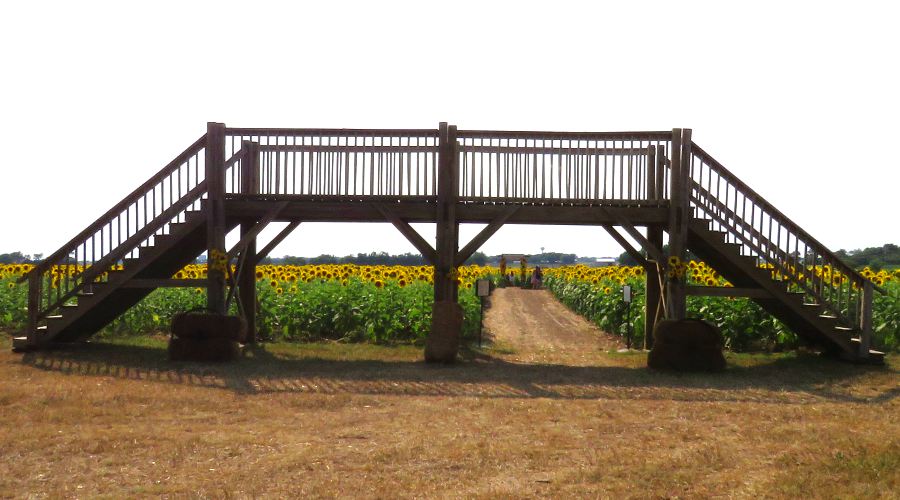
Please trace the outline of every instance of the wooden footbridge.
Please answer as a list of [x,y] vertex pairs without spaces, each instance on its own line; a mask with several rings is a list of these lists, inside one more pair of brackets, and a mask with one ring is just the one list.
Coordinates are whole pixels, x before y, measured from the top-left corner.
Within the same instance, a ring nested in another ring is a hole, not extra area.
[[[880,362],[882,354],[870,349],[872,295],[878,289],[691,141],[691,131],[589,133],[461,130],[443,123],[436,129],[389,130],[232,128],[210,122],[206,133],[147,181],[23,277],[29,282],[27,335],[15,338],[14,349],[41,349],[54,343],[83,341],[158,287],[171,286],[206,287],[210,309],[223,312],[234,298],[255,336],[255,265],[302,222],[390,222],[435,266],[433,323],[424,354],[428,361],[453,361],[458,351],[460,327],[455,270],[504,224],[562,224],[599,226],[609,233],[647,269],[647,336],[651,343],[653,324],[662,317],[684,318],[686,295],[726,295],[750,297],[812,344],[851,361]],[[726,288],[686,286],[681,264],[688,248],[735,285]],[[208,251],[208,278],[196,280],[171,280],[172,275]],[[256,235],[274,220],[290,223],[266,248],[257,249]],[[457,231],[461,223],[488,224],[474,239],[460,248]],[[433,246],[409,226],[418,222],[436,223],[436,242]],[[241,239],[232,249],[225,248],[225,234],[239,227]],[[639,242],[647,258],[628,243],[622,232]],[[668,233],[667,254],[663,249],[663,233]]]

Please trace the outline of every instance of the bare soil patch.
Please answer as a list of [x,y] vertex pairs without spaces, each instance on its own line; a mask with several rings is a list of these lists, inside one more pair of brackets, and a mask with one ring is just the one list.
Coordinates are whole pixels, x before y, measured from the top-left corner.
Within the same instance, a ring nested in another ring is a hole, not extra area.
[[490,339],[502,346],[512,346],[516,354],[510,359],[527,362],[546,362],[579,365],[588,364],[596,359],[597,354],[623,347],[618,338],[602,331],[582,317],[571,311],[553,297],[549,291],[512,288],[495,289],[489,300],[489,306],[483,326]]
[[729,369],[717,375],[675,375],[648,371],[645,353],[615,353],[616,341],[572,317],[545,292],[499,290],[486,321],[495,346],[467,352],[456,366],[425,365],[420,348],[330,344],[265,345],[234,364],[174,363],[167,361],[163,339],[127,339],[94,343],[80,348],[22,355],[10,353],[8,343],[0,345],[0,461],[0,497],[129,497],[494,498],[801,497],[896,498],[900,487],[900,365],[890,356],[886,367],[859,367],[801,355],[728,355]]

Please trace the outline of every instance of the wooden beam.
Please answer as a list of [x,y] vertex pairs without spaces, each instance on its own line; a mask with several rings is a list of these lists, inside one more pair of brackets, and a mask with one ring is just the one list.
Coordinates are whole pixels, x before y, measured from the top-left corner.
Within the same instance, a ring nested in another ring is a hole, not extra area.
[[[645,270],[646,279],[645,284],[645,349],[652,349],[654,341],[654,332],[656,324],[665,316],[663,296],[664,277],[662,273],[663,267],[656,263],[646,263]],[[663,229],[661,225],[647,226],[647,239],[655,246],[662,247]]]
[[612,212],[602,207],[598,207],[602,211],[610,216],[617,224],[625,229],[642,247],[656,262],[664,263],[666,260],[662,253],[662,250],[654,245],[636,229],[626,216],[619,212]]
[[622,236],[616,231],[614,227],[608,224],[605,224],[601,226],[624,248],[626,252],[642,266],[646,268],[649,264],[645,257],[638,251]]
[[263,259],[294,230],[301,224],[301,221],[292,221],[261,250],[255,255],[254,261],[256,265]]
[[208,286],[208,279],[131,279],[120,285],[120,288],[192,288],[199,287],[204,288]]
[[868,358],[871,345],[873,318],[873,306],[874,284],[866,278],[863,284],[863,293],[861,299],[860,322],[860,341],[858,354],[862,358]]
[[210,310],[220,314],[225,314],[225,278],[224,269],[217,265],[217,256],[222,257],[225,253],[225,211],[224,207],[225,185],[225,173],[224,169],[225,157],[225,124],[209,122],[207,130],[206,163],[206,175],[208,199],[206,204],[207,220],[207,245],[208,267],[207,306]]
[[423,256],[430,264],[434,265],[436,260],[436,251],[420,234],[405,221],[398,216],[384,204],[372,204],[388,221],[392,223]]
[[685,286],[685,295],[692,296],[732,297],[763,298],[771,298],[772,296],[766,290],[759,288],[724,287],[702,286]]
[[455,261],[455,266],[461,266],[470,257],[494,234],[499,230],[510,217],[517,212],[520,207],[515,205],[509,207],[495,219],[484,228],[467,244],[458,252]]
[[280,202],[274,206],[267,214],[243,235],[239,241],[232,249],[228,251],[227,256],[229,262],[240,252],[244,249],[251,240],[255,240],[259,233],[281,213],[289,204],[289,202]]

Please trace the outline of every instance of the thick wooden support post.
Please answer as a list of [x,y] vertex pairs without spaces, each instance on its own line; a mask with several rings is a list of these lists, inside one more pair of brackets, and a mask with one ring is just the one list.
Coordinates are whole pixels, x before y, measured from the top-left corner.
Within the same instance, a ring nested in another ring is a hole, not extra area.
[[[255,225],[251,223],[242,223],[240,229],[242,242],[247,236],[254,234],[247,241],[241,252],[237,284],[239,291],[239,301],[246,320],[247,328],[246,343],[251,344],[256,343],[257,335],[256,315],[257,311],[256,267],[257,263],[256,256],[257,247]],[[244,155],[241,165],[241,194],[258,194],[259,175],[258,170],[259,160],[258,143],[245,140],[242,144]]]
[[457,302],[458,289],[455,263],[458,247],[458,224],[455,213],[455,207],[458,196],[458,188],[456,134],[456,127],[442,122],[439,127],[439,143],[436,239],[434,281],[434,301],[431,331],[425,343],[425,361],[452,363],[456,358],[460,341],[462,322],[462,311]]
[[206,160],[205,171],[208,192],[207,203],[207,259],[208,271],[207,306],[210,310],[223,314],[225,313],[225,272],[227,263],[225,249],[225,224],[224,201],[225,179],[224,165],[225,145],[225,124],[209,122],[207,130],[206,145]]
[[686,306],[684,282],[686,276],[678,269],[684,262],[686,254],[687,229],[690,218],[690,202],[688,197],[690,166],[690,153],[691,133],[690,129],[673,129],[672,141],[670,187],[669,258],[675,263],[669,262],[669,268],[667,290],[667,311],[670,319],[683,319],[686,314]]
[[658,200],[658,193],[656,181],[656,167],[657,169],[656,161],[656,146],[649,146],[647,154],[647,198],[650,200]]
[[873,301],[874,287],[872,282],[867,279],[864,281],[861,300],[862,300],[860,312],[860,335],[859,356],[862,358],[868,358],[871,345],[872,329]]
[[36,269],[28,275],[28,320],[27,343],[30,348],[39,344],[37,326],[38,328],[38,318],[40,307],[40,299],[43,274],[39,269]]
[[[645,349],[651,349],[653,346],[653,332],[658,321],[663,318],[663,309],[661,300],[662,294],[661,286],[663,277],[660,272],[664,263],[660,263],[648,261],[644,267],[646,279],[645,314],[645,330],[644,334],[645,344]],[[647,226],[647,240],[653,245],[662,248],[663,232],[663,228],[660,226]]]

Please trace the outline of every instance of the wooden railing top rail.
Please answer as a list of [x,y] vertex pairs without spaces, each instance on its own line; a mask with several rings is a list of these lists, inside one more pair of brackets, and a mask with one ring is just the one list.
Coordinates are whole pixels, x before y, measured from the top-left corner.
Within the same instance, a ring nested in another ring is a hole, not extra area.
[[[127,254],[133,248],[152,235],[166,224],[180,212],[184,210],[205,193],[208,185],[206,180],[204,180],[143,227],[125,241],[82,272],[80,278],[82,283],[89,283],[105,272],[116,262]],[[63,295],[55,302],[42,311],[43,315],[61,306],[82,288],[78,286],[72,288],[67,294]]]
[[205,148],[206,140],[206,133],[194,143],[177,156],[157,173],[133,191],[82,231],[53,253],[38,264],[27,274],[22,276],[20,280],[25,281],[30,273],[43,273],[56,262],[66,256],[82,242],[104,226],[114,217],[118,215],[126,208],[146,194],[146,192],[182,165],[187,160]]
[[485,130],[457,130],[457,138],[512,139],[557,140],[635,140],[666,141],[671,139],[672,131],[619,132],[564,132],[542,131],[507,131]]
[[226,128],[225,133],[229,136],[302,136],[361,137],[365,136],[380,137],[438,137],[438,129],[363,129],[309,128]]
[[394,153],[433,153],[438,151],[438,145],[422,145],[400,146],[378,145],[308,145],[260,145],[258,149],[261,152],[322,152],[345,153],[379,153],[383,152]]
[[592,147],[582,147],[576,146],[568,147],[540,147],[495,145],[491,146],[471,145],[462,145],[458,148],[460,152],[495,153],[528,154],[560,154],[560,153],[585,155],[618,156],[645,155],[649,154],[648,148],[614,148]]
[[[692,141],[691,145],[693,154],[698,157],[706,164],[714,168],[718,174],[736,187],[745,196],[752,199],[755,203],[768,212],[770,216],[774,216],[784,227],[792,232],[820,255],[829,257],[833,262],[837,264],[843,274],[851,277],[856,283],[860,284],[869,281],[853,268],[847,265],[824,245],[804,230],[755,191],[743,182],[720,163]],[[886,293],[885,289],[875,286],[875,289],[882,293]]]

